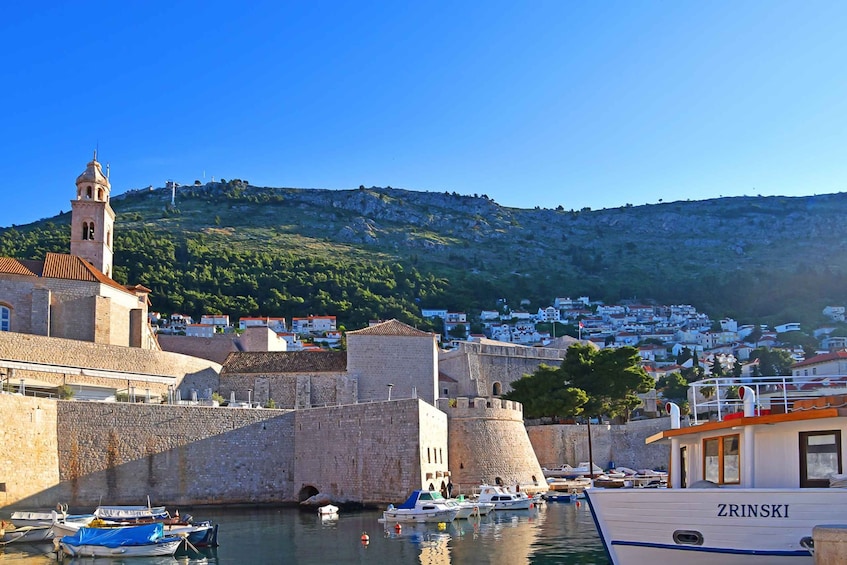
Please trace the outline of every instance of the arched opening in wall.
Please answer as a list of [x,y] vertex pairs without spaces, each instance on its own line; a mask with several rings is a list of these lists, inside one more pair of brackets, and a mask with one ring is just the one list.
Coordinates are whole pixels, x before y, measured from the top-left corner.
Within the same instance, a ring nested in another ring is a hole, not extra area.
[[84,240],[88,240],[88,224],[87,222],[83,222],[82,227],[82,239]]
[[495,484],[498,486],[503,486],[504,484],[503,480],[499,477],[495,477]]
[[98,188],[98,200],[102,200],[101,201],[104,199],[104,192],[102,188]]
[[90,222],[92,223],[89,223],[89,228],[88,236],[86,239],[92,240],[94,239],[95,229],[94,222]]
[[502,393],[502,386],[500,382],[495,382],[492,388],[492,392],[493,396],[500,396]]
[[447,487],[446,482],[442,481],[439,489],[441,494],[444,498],[449,498],[450,496]]
[[435,490],[434,485],[433,483],[430,483],[428,487],[428,490],[432,491]]
[[87,186],[86,189],[86,197],[87,199],[91,199],[93,194],[92,188],[91,186]]
[[538,484],[538,481],[535,475],[532,475],[532,480],[534,484]]
[[300,489],[298,496],[298,502],[302,502],[318,494],[319,494],[319,490],[311,485],[307,485]]

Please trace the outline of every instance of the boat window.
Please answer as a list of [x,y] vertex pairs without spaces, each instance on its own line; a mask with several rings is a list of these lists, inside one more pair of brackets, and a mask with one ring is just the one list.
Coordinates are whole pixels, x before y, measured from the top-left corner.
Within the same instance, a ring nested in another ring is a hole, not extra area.
[[725,436],[706,439],[703,442],[704,463],[703,478],[717,484],[732,484],[740,482],[740,463],[739,434]]
[[828,431],[800,432],[800,486],[804,488],[829,487],[829,476],[834,473],[842,474],[841,434],[840,430],[832,430]]
[[688,463],[687,458],[687,446],[681,446],[680,449],[680,470],[679,468],[680,484],[681,488],[687,488],[687,467]]
[[683,545],[703,545],[703,536],[700,532],[692,530],[676,530],[673,534],[673,538],[675,543]]

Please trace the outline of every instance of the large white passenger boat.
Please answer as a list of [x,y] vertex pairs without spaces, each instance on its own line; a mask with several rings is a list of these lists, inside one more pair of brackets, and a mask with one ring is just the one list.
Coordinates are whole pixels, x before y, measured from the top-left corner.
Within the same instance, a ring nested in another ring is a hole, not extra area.
[[[710,420],[681,428],[678,406],[668,405],[672,428],[647,439],[647,443],[669,442],[671,450],[668,489],[591,489],[586,492],[602,540],[614,565],[632,565],[664,563],[707,564],[814,564],[810,538],[815,525],[847,524],[847,488],[832,488],[843,483],[847,414],[847,379],[798,377],[745,378],[743,387],[729,379],[712,379],[692,384],[694,399],[703,398],[699,391],[709,391],[716,400],[696,406],[713,410]],[[726,400],[727,390],[737,390],[742,400]]]

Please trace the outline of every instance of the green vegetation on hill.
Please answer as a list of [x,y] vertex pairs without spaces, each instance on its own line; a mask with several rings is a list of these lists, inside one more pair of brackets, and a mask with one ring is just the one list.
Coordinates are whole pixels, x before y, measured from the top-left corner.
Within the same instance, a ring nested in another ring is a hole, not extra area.
[[[669,303],[689,303],[715,317],[730,316],[743,321],[818,323],[823,305],[847,303],[847,194],[799,198],[749,197],[672,203],[594,211],[528,210],[501,207],[487,197],[372,187],[340,191],[332,190],[252,187],[239,180],[178,188],[176,207],[170,207],[170,190],[135,191],[111,198],[116,213],[115,278],[121,282],[142,284],[152,289],[153,310],[199,315],[220,312],[237,317],[248,315],[296,316],[334,314],[347,327],[361,327],[374,318],[397,318],[426,329],[419,308],[444,308],[471,312],[494,308],[501,297],[514,309],[533,310],[550,304],[555,296],[585,296],[609,302],[631,299]],[[68,253],[70,213],[31,224],[0,230],[0,255],[40,260],[47,251]]]

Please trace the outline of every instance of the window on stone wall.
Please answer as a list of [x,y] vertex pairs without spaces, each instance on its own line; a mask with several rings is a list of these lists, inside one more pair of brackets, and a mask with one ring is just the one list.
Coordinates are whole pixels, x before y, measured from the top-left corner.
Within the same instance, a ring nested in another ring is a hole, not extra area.
[[6,306],[0,305],[0,331],[10,331],[10,326],[11,312],[10,308]]
[[83,222],[82,229],[82,239],[87,241],[88,237],[88,224],[87,222]]
[[94,239],[94,231],[95,227],[94,226],[94,222],[89,223],[89,230],[87,239],[92,240]]
[[90,186],[89,185],[86,189],[86,195],[87,199],[91,199],[93,194],[92,187]]
[[500,396],[501,394],[501,383],[497,382],[496,381],[493,385],[492,392],[493,396]]

